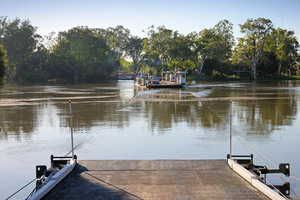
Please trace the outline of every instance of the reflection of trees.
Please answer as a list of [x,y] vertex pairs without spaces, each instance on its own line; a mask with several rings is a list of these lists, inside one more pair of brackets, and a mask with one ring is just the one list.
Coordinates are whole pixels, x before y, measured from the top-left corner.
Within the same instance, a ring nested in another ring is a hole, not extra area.
[[[122,107],[121,103],[116,102],[110,103],[112,102],[104,103],[105,102],[97,103],[83,103],[77,102],[72,104],[73,116],[73,128],[76,130],[89,129],[94,126],[99,126],[104,125],[110,127],[114,127],[123,128],[129,121],[129,112],[123,112],[118,110]],[[59,104],[58,106],[62,111],[62,113],[65,113],[65,117],[60,118],[60,126],[66,127],[70,127],[70,122],[68,114],[69,112],[69,105],[65,104]]]
[[[207,97],[201,99],[205,102],[196,99],[184,89],[165,89],[157,91],[148,91],[143,92],[128,90],[128,94],[121,94],[122,88],[110,89],[100,89],[96,87],[87,86],[69,87],[70,91],[89,88],[89,91],[94,91],[87,95],[95,96],[108,95],[108,98],[77,99],[73,101],[73,126],[75,131],[89,131],[93,127],[109,127],[124,128],[136,122],[147,121],[150,129],[157,129],[163,131],[182,124],[187,127],[205,129],[224,129],[225,122],[229,123],[229,100],[225,100],[204,101],[210,98],[233,97],[266,97],[270,99],[266,100],[234,100],[234,114],[239,120],[243,124],[241,128],[261,133],[269,133],[281,126],[290,125],[297,111],[297,97],[294,92],[290,90],[280,91],[272,89],[268,90],[254,86],[255,89],[227,88],[213,88]],[[0,109],[0,125],[2,130],[1,137],[11,134],[32,133],[39,126],[48,125],[53,126],[70,127],[68,100],[51,100],[40,105],[32,105],[16,107],[4,107]],[[138,93],[140,93],[133,102],[124,107],[125,101],[121,96],[133,96]],[[75,96],[77,95],[65,94],[60,93],[50,95],[55,96]],[[48,96],[48,94],[32,94],[36,98]],[[32,98],[27,96],[14,98]],[[42,125],[40,121],[44,121]],[[79,96],[83,94],[76,94]]]
[[297,112],[297,103],[296,99],[293,94],[289,99],[273,99],[269,100],[251,101],[243,102],[241,107],[237,111],[238,118],[248,124],[248,129],[257,133],[263,134],[270,133],[274,130],[281,126],[292,125],[293,116],[295,116]]
[[[145,120],[149,121],[149,125],[152,129],[157,128],[161,130],[168,129],[177,124],[184,122],[189,126],[193,128],[202,128],[219,127],[222,123],[221,118],[217,117],[215,112],[212,112],[210,106],[207,106],[209,103],[204,104],[199,101],[195,100],[195,97],[191,95],[187,95],[181,92],[185,90],[170,90],[169,93],[158,95],[153,95],[153,98],[165,98],[171,100],[168,102],[161,101],[155,102],[144,102],[145,112]],[[183,100],[189,100],[193,99],[196,101],[180,101]],[[177,101],[171,101],[173,100],[179,100]]]
[[[254,96],[258,96],[264,98],[269,98],[265,100],[255,100],[239,102],[238,105],[240,105],[236,108],[237,116],[240,120],[246,122],[248,126],[247,129],[256,133],[268,134],[277,129],[281,126],[291,126],[293,121],[294,116],[297,114],[297,97],[293,91],[289,90],[278,91],[274,92],[274,89],[267,89],[259,90],[254,86],[255,89],[250,90]],[[280,82],[273,86],[278,88],[282,84]]]
[[7,135],[12,133],[15,135],[19,135],[23,133],[32,133],[34,129],[36,123],[37,115],[35,109],[33,109],[31,105],[22,109],[18,108],[13,109],[11,108],[4,108],[0,109],[0,114],[1,118],[0,119],[0,125],[2,134],[0,134],[0,136],[4,136],[7,137]]

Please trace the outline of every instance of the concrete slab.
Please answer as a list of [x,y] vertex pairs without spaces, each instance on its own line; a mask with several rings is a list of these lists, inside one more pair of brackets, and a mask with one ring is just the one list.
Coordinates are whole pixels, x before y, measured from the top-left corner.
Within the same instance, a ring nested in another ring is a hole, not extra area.
[[74,170],[45,197],[42,199],[70,199],[74,200],[81,199],[130,199],[134,200],[139,199],[173,199],[218,199],[222,200],[231,199],[268,199],[265,195],[259,192],[246,181],[229,168],[226,160],[85,160],[79,161]]

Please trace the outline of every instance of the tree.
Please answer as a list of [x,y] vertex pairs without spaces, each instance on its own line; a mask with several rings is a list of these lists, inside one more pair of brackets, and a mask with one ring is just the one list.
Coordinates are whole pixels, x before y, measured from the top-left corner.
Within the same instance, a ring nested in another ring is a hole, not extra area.
[[54,32],[50,32],[49,34],[44,36],[45,44],[45,48],[49,50],[50,51],[52,51],[54,46],[57,44],[57,38],[55,36],[56,33]]
[[[187,37],[189,38],[190,42],[191,57],[190,58],[195,65],[197,69],[196,78],[202,73],[204,65],[206,59],[214,59],[217,61],[213,63],[229,62],[229,58],[231,57],[232,51],[232,47],[234,43],[233,37],[232,24],[227,20],[223,20],[210,29],[205,29],[197,33],[194,32],[189,34]],[[201,66],[198,66],[200,58],[201,60]],[[212,70],[207,70],[210,71]]]
[[255,79],[257,78],[256,71],[256,67],[263,52],[264,47],[266,39],[270,34],[273,29],[273,25],[271,20],[263,18],[254,19],[254,20],[251,18],[246,21],[243,25],[240,25],[241,33],[243,33],[244,37],[238,39],[238,44],[236,48],[237,48],[239,52],[243,54],[252,64],[252,78]]
[[231,23],[227,20],[221,20],[223,21],[219,21],[213,28],[214,33],[215,37],[214,39],[216,40],[215,43],[216,46],[214,54],[216,55],[212,56],[219,62],[224,62],[224,61],[228,62],[232,55],[232,48],[234,44],[233,29],[233,24]]
[[115,28],[110,27],[104,31],[99,31],[104,35],[106,42],[107,46],[109,47],[111,56],[116,60],[119,62],[120,62],[121,57],[124,56],[126,48],[127,47],[130,33],[129,29],[124,28],[124,27],[120,25]]
[[194,32],[192,32],[186,36],[186,39],[188,43],[189,51],[189,59],[194,65],[194,72],[197,68],[197,72],[196,76],[198,77],[199,76],[199,72],[200,70],[199,66],[201,59],[200,53],[199,50],[198,37],[199,37],[198,33]]
[[136,36],[130,36],[128,40],[128,42],[125,49],[126,55],[130,57],[132,60],[134,64],[134,67],[138,67],[138,65],[141,60],[143,56],[143,39]]
[[3,46],[0,43],[0,86],[4,85],[3,84],[4,79],[5,77],[5,73],[7,64],[6,55],[7,57],[6,52]]
[[147,58],[157,67],[158,64],[171,61],[171,56],[170,51],[172,47],[173,43],[173,39],[179,34],[177,31],[173,31],[164,27],[164,26],[157,27],[157,31],[154,30],[154,26],[152,26],[148,28],[148,38],[145,39],[144,46],[144,50]]
[[37,28],[30,24],[29,20],[22,21],[17,18],[11,22],[7,17],[0,17],[0,43],[2,43],[7,51],[8,62],[7,73],[7,78],[12,82],[16,77],[17,66],[20,66],[24,59],[30,55],[37,47],[38,42],[38,38],[42,38],[36,32]]
[[72,73],[74,78],[75,83],[78,83],[80,81],[95,81],[100,78],[108,78],[113,69],[114,66],[109,63],[109,59],[108,55],[109,49],[106,44],[105,40],[101,35],[97,34],[96,30],[85,27],[77,27],[65,32],[60,32],[58,35],[58,44],[54,46],[54,50],[53,53],[60,59],[54,59],[55,61],[62,62],[62,68],[63,66],[66,73]]
[[297,55],[297,51],[299,47],[299,44],[296,37],[294,36],[294,32],[285,30],[286,29],[276,28],[278,29],[274,29],[272,33],[266,42],[266,49],[271,52],[273,52],[276,54],[278,61],[278,74],[282,74],[281,73],[284,68],[288,68],[292,62],[296,59]]
[[48,51],[44,46],[40,46],[39,48],[27,57],[26,58],[18,67],[16,73],[18,77],[18,81],[35,83],[37,82],[42,83],[47,82],[48,78],[47,70],[48,64],[47,66],[49,56]]

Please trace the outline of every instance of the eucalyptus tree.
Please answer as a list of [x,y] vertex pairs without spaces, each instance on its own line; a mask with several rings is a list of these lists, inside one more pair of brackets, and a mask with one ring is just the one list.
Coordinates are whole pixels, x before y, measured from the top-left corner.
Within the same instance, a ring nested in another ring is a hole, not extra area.
[[91,29],[87,27],[77,27],[64,32],[60,32],[58,35],[58,44],[54,46],[54,54],[65,59],[64,67],[68,69],[64,71],[71,71],[74,77],[74,81],[77,83],[80,80],[86,80],[90,77],[94,80],[96,75],[102,76],[108,75],[113,69],[105,64],[108,59],[108,54],[109,50],[104,39],[101,35],[95,33],[94,29]]
[[2,45],[0,43],[0,86],[4,85],[3,84],[3,83],[5,76],[6,68],[7,64],[6,55],[7,57],[6,52],[6,51]]
[[198,42],[199,34],[195,32],[191,32],[186,36],[187,44],[188,42],[189,52],[189,59],[194,65],[194,70],[197,70],[197,75],[196,73],[197,78],[199,76],[199,72],[200,70],[199,65],[201,61],[201,56],[199,50],[199,44]]
[[128,41],[125,48],[125,52],[127,56],[128,56],[132,59],[134,66],[134,67],[138,67],[139,64],[143,57],[143,39],[138,37],[139,36],[129,36]]
[[44,45],[47,50],[52,51],[54,47],[57,43],[56,33],[52,31],[53,32],[51,32],[47,35],[44,36],[45,45]]
[[264,49],[264,47],[267,37],[269,37],[273,29],[273,25],[271,20],[263,18],[253,19],[252,18],[247,20],[244,24],[240,25],[241,33],[245,34],[242,38],[238,38],[238,43],[236,47],[238,52],[242,53],[251,63],[252,65],[252,78],[255,79],[257,78],[256,72],[256,68]]
[[5,17],[0,17],[0,43],[3,44],[7,52],[8,61],[7,72],[6,72],[8,80],[12,81],[16,78],[16,74],[17,68],[23,61],[27,57],[35,51],[37,47],[38,43],[38,39],[42,37],[36,34],[36,30],[38,29],[30,24],[29,20],[22,21],[18,18],[11,21]]
[[274,29],[272,33],[266,42],[266,50],[273,52],[276,54],[278,61],[278,74],[282,74],[281,73],[285,65],[285,68],[289,67],[292,62],[294,62],[298,54],[297,53],[299,46],[299,44],[296,37],[295,36],[293,31],[289,31],[285,29],[277,28],[278,29]]
[[[201,73],[203,69],[205,61],[208,58],[212,58],[214,54],[214,52],[216,48],[216,36],[213,30],[214,29],[204,29],[198,33],[194,32],[190,33],[187,37],[189,38],[189,43],[191,52],[190,59],[195,65],[197,69],[196,77],[198,77]],[[198,65],[198,64],[201,59],[201,65]]]
[[190,53],[190,59],[194,64],[197,70],[196,77],[197,77],[202,73],[203,69],[206,59],[213,59],[220,63],[223,62],[229,62],[229,58],[231,57],[232,51],[232,47],[234,43],[233,36],[233,25],[227,20],[223,20],[210,29],[205,29],[199,32],[200,33],[193,32],[187,35],[189,41]]
[[233,24],[227,20],[221,20],[223,21],[219,21],[213,28],[213,30],[215,37],[214,39],[216,40],[215,45],[216,45],[214,49],[215,49],[214,56],[215,59],[220,62],[228,62],[232,55],[232,48],[234,44],[233,29]]
[[145,52],[147,58],[153,62],[156,66],[156,68],[159,63],[169,62],[172,60],[170,52],[173,46],[174,42],[174,38],[175,38],[180,34],[176,31],[173,31],[164,27],[164,26],[157,27],[157,31],[155,31],[154,26],[152,26],[148,28],[148,38],[145,38],[144,46],[143,48]]
[[192,53],[189,45],[190,45],[189,41],[190,43],[189,37],[187,37],[181,34],[176,34],[171,41],[170,50],[169,48],[170,61],[174,63],[176,69],[181,68],[183,68],[183,64],[184,66],[187,60],[188,61],[189,60]]
[[115,28],[110,27],[105,30],[100,31],[100,32],[105,38],[107,46],[110,48],[110,53],[111,55],[115,60],[119,62],[122,56],[124,56],[129,41],[130,31],[130,30],[125,28],[121,25],[120,25]]

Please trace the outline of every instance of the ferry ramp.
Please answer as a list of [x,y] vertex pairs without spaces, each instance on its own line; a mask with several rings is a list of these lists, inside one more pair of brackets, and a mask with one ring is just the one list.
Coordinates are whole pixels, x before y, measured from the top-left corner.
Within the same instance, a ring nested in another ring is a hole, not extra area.
[[198,199],[211,199],[226,200],[232,199],[241,200],[239,199],[249,200],[270,199],[254,188],[245,180],[237,174],[228,166],[227,160],[223,160],[85,160],[79,161],[74,170],[49,193],[43,198],[44,200],[53,199],[70,199],[74,200],[85,199],[131,199],[129,200],[144,199],[154,200],[163,199],[169,200]]

